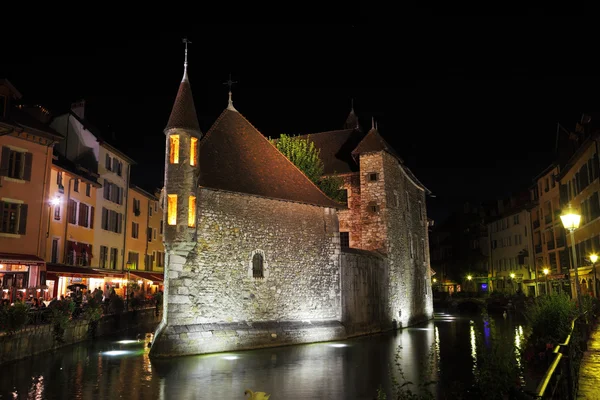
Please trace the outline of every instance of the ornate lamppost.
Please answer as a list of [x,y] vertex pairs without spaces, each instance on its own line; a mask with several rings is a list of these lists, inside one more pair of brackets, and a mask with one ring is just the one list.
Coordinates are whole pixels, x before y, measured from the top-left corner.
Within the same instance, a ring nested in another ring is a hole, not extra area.
[[581,293],[576,256],[575,247],[575,242],[574,231],[579,227],[581,220],[581,215],[576,212],[569,204],[566,210],[560,216],[561,220],[563,224],[564,228],[570,232],[571,245],[573,262],[573,267],[575,271],[575,280],[576,282],[575,287],[579,310],[581,313]]

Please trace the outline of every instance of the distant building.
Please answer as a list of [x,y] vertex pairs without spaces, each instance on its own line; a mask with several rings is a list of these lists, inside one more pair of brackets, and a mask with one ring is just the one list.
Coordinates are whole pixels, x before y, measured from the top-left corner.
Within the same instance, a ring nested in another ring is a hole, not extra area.
[[[503,211],[498,218],[488,223],[488,231],[490,242],[490,272],[491,290],[497,292],[503,292],[511,294],[521,292],[529,296],[536,296],[536,278],[533,251],[531,225],[531,215],[530,210],[532,206],[530,201],[524,202],[512,201],[507,204],[502,203],[499,209]],[[523,198],[527,198],[528,192]]]
[[2,298],[7,298],[11,301],[31,295],[39,298],[45,288],[46,272],[46,237],[48,229],[49,203],[49,180],[52,164],[52,146],[63,137],[46,124],[49,114],[47,110],[40,106],[29,107],[17,106],[16,101],[23,97],[10,82],[0,78],[0,276],[2,291]]

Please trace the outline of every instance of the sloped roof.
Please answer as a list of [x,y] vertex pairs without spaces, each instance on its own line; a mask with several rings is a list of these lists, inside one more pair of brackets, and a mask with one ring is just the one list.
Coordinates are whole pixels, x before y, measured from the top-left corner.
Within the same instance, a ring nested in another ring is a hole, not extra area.
[[316,148],[320,150],[320,157],[324,164],[324,174],[345,173],[355,172],[359,170],[359,166],[352,157],[352,151],[360,142],[363,136],[359,130],[353,129],[340,130],[304,135],[299,136],[304,139],[308,139],[313,142]]
[[277,199],[293,201],[326,207],[339,208],[344,207],[329,198],[238,112],[225,109],[201,141],[199,147],[199,185],[204,187],[248,194]]
[[49,125],[38,120],[26,112],[16,107],[12,107],[9,111],[7,117],[3,118],[0,118],[0,121],[28,131],[29,133],[47,138],[53,140],[60,140],[64,138],[63,135],[51,128]]
[[376,128],[372,128],[358,145],[352,152],[353,155],[358,155],[362,153],[382,151],[386,151],[395,157],[402,162],[401,158],[395,150],[385,141]]
[[348,116],[344,125],[345,130],[346,129],[356,129],[360,130],[360,127],[358,118],[353,109],[352,108]]
[[182,81],[180,84],[179,88],[165,131],[169,129],[176,128],[186,129],[201,134],[201,132],[197,116],[190,84],[186,72]]

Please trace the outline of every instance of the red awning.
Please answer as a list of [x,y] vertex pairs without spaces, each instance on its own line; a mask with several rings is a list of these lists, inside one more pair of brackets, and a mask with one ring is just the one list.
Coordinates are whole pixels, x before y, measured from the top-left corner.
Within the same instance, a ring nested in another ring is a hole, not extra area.
[[139,271],[130,271],[130,275],[133,275],[143,279],[154,281],[158,281],[162,282],[163,280],[162,274],[161,276],[160,273],[147,272]]
[[12,253],[0,253],[0,263],[15,264],[30,264],[34,263],[39,264],[45,264],[45,261],[43,259],[33,255]]
[[91,268],[83,267],[72,266],[57,264],[47,264],[47,271],[55,274],[58,276],[77,276],[75,277],[83,276],[100,277],[103,275]]

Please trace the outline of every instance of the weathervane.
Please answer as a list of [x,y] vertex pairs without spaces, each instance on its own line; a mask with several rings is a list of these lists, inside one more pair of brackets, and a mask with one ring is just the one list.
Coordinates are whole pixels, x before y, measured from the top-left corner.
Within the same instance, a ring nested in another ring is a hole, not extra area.
[[193,43],[186,38],[183,38],[182,41],[185,45],[185,53],[184,66],[186,73],[187,71],[188,61],[187,61],[188,43],[190,44]]
[[233,104],[232,99],[232,90],[231,92],[232,85],[238,83],[237,81],[232,81],[231,77],[231,73],[230,72],[228,81],[227,81],[222,84],[227,85],[228,85],[229,89],[229,100],[227,109],[234,111],[238,111],[234,108]]

